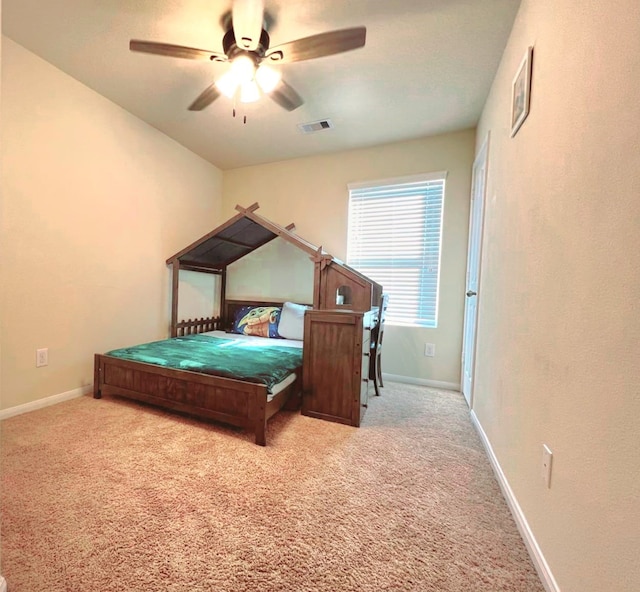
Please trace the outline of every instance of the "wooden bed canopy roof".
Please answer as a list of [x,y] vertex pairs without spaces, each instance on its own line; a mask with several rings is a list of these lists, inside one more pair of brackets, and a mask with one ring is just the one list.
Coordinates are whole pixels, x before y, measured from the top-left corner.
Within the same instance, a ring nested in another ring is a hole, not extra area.
[[325,252],[322,247],[317,247],[295,234],[293,223],[285,227],[270,221],[255,212],[260,207],[257,202],[246,208],[236,205],[238,214],[166,260],[172,268],[172,335],[175,335],[177,322],[179,271],[186,270],[221,275],[221,304],[225,302],[226,276],[227,266],[278,237],[283,239],[307,253],[315,265],[313,297],[313,307],[319,309],[345,309],[357,311],[367,311],[378,304],[382,291],[382,286]]
[[294,224],[283,227],[266,219],[254,212],[259,208],[258,202],[245,209],[237,204],[236,209],[239,213],[168,259],[166,264],[173,264],[177,259],[180,264],[180,268],[212,273],[218,273],[229,265],[279,236],[313,256],[317,254],[318,248],[300,238],[292,232],[295,228]]

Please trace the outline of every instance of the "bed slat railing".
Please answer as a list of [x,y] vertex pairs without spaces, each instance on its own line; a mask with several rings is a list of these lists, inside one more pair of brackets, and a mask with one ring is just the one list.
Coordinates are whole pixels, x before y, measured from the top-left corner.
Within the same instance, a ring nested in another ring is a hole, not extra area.
[[176,326],[176,333],[178,337],[182,336],[202,333],[221,329],[222,325],[220,317],[208,317],[210,318],[190,319],[178,322]]

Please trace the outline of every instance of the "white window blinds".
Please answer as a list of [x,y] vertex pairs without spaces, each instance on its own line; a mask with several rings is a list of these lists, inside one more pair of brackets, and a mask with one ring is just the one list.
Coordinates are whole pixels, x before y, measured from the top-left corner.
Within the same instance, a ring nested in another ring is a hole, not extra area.
[[438,290],[444,194],[446,173],[435,173],[361,184],[350,184],[349,217],[347,263],[383,286],[384,293],[389,293],[388,322],[397,324],[437,327]]

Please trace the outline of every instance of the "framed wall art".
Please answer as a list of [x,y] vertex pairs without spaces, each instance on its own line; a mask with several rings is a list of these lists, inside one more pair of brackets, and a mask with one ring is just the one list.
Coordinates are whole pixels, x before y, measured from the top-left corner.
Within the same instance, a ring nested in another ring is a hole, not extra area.
[[515,135],[529,113],[531,84],[532,63],[533,53],[533,47],[529,46],[519,66],[512,85],[511,118],[511,138]]

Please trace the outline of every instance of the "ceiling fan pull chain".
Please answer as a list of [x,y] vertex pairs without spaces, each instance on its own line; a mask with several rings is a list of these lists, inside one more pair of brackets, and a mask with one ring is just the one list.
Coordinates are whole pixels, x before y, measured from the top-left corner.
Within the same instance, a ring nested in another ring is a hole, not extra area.
[[247,120],[247,118],[246,114],[244,115],[243,124],[246,124]]

